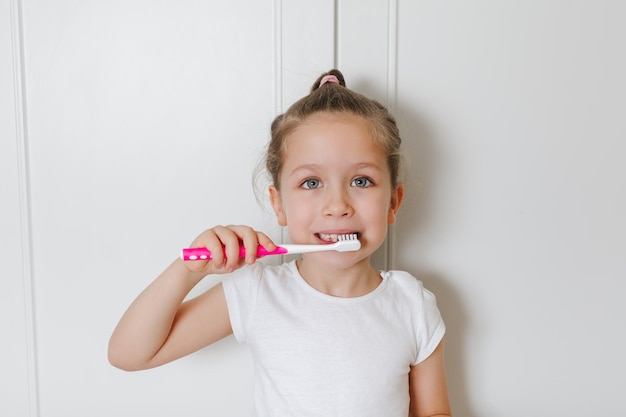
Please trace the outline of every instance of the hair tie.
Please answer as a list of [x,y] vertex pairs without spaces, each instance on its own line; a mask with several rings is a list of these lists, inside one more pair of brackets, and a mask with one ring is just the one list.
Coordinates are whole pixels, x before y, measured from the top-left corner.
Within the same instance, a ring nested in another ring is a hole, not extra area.
[[333,83],[340,84],[339,80],[338,79],[335,75],[326,75],[320,80],[319,87],[317,88],[321,88],[324,84],[329,83]]

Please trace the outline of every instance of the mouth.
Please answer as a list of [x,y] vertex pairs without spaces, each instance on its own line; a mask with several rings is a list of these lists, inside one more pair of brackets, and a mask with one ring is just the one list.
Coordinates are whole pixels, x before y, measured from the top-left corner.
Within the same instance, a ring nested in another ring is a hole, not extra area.
[[348,231],[350,232],[336,233],[315,233],[316,238],[322,242],[322,243],[326,243],[330,244],[335,243],[343,238],[347,238],[343,240],[349,240],[351,235],[356,235],[357,239],[360,237],[361,233],[354,231]]

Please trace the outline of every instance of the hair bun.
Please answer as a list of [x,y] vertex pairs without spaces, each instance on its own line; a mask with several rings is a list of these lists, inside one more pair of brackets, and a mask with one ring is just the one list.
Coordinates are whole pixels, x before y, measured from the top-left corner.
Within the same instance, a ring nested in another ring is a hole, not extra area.
[[346,87],[345,79],[343,75],[340,71],[336,69],[332,69],[318,77],[318,78],[312,86],[311,91],[312,92],[318,89],[324,85],[330,83],[335,83],[340,85]]

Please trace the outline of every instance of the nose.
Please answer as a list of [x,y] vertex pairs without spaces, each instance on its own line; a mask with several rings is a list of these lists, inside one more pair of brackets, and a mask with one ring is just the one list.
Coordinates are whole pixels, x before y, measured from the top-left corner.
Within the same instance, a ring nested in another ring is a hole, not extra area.
[[326,194],[323,209],[324,216],[331,217],[350,217],[354,212],[353,207],[350,201],[349,193],[345,190],[340,188],[338,189],[331,189],[329,188]]

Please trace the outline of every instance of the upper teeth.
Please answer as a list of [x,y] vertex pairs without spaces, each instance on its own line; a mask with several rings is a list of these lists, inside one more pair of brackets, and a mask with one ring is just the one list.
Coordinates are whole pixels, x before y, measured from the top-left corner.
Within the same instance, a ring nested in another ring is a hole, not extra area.
[[320,233],[319,236],[322,240],[337,242],[338,240],[338,235],[336,234],[328,234]]
[[319,233],[319,238],[323,240],[331,242],[335,242],[347,240],[353,240],[357,239],[357,235],[356,233],[350,234],[333,234]]

